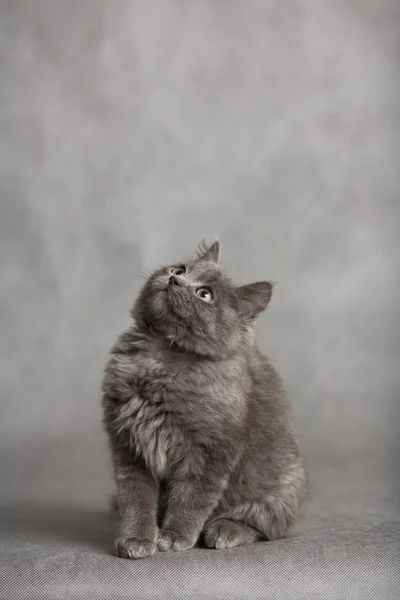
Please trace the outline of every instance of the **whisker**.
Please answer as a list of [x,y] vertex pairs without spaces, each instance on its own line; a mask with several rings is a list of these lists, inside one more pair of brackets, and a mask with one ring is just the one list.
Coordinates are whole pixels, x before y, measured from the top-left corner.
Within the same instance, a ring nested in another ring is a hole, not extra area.
[[142,272],[141,270],[137,276],[145,281],[146,281],[150,278],[151,274],[151,272],[147,269],[143,269]]

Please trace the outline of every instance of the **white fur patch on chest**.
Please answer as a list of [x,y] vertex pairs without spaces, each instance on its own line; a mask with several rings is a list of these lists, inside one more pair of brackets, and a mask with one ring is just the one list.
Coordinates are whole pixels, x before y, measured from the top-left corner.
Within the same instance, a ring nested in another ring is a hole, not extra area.
[[[168,460],[173,443],[173,429],[170,423],[168,423],[166,414],[161,410],[159,405],[155,405],[150,403],[139,396],[134,396],[131,400],[125,403],[121,408],[118,416],[116,420],[116,429],[117,433],[128,433],[132,449],[139,455],[143,457],[146,465],[156,478],[162,478],[166,471],[168,464]],[[176,438],[177,432],[174,433]]]

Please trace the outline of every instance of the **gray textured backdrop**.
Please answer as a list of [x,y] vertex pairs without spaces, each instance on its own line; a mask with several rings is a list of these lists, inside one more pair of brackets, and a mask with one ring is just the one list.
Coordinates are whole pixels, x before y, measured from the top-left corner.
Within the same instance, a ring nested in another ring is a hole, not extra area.
[[279,282],[273,304],[260,323],[259,340],[285,376],[318,499],[324,496],[321,473],[338,487],[365,484],[364,502],[372,509],[377,488],[382,498],[394,480],[399,425],[400,355],[399,314],[400,300],[399,171],[400,111],[399,64],[400,6],[396,0],[258,0],[235,1],[197,0],[109,0],[2,0],[0,26],[1,86],[1,362],[0,475],[2,499],[105,501],[110,487],[108,458],[100,425],[99,386],[108,349],[119,332],[129,324],[128,309],[140,286],[139,272],[191,252],[202,237],[217,233],[224,243],[223,261],[240,283],[267,277]]

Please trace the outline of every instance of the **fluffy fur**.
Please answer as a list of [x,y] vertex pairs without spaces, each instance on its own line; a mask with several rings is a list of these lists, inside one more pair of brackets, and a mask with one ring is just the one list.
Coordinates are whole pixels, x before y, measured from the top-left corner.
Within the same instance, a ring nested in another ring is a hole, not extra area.
[[103,382],[104,425],[109,438],[117,489],[117,500],[121,522],[116,547],[119,557],[135,558],[150,556],[157,550],[185,550],[193,547],[201,535],[205,544],[211,548],[224,548],[250,543],[259,539],[274,539],[285,535],[296,519],[305,489],[305,476],[291,421],[290,412],[280,377],[257,347],[254,338],[254,325],[258,316],[267,307],[273,287],[268,281],[237,287],[219,266],[220,244],[216,242],[209,248],[203,248],[194,260],[161,268],[153,273],[145,284],[133,309],[134,325],[122,335],[112,349]]

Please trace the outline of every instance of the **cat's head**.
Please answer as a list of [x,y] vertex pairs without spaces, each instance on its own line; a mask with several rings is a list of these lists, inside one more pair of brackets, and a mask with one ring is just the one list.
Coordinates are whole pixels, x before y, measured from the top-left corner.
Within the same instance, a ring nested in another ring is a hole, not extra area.
[[232,281],[219,265],[220,244],[217,240],[209,247],[202,246],[195,259],[163,267],[155,271],[149,278],[143,288],[133,309],[132,314],[138,325],[146,326],[169,343],[182,350],[216,358],[225,356],[247,341],[253,327],[255,319],[267,306],[272,294],[272,283],[265,281],[243,286],[235,286]]

